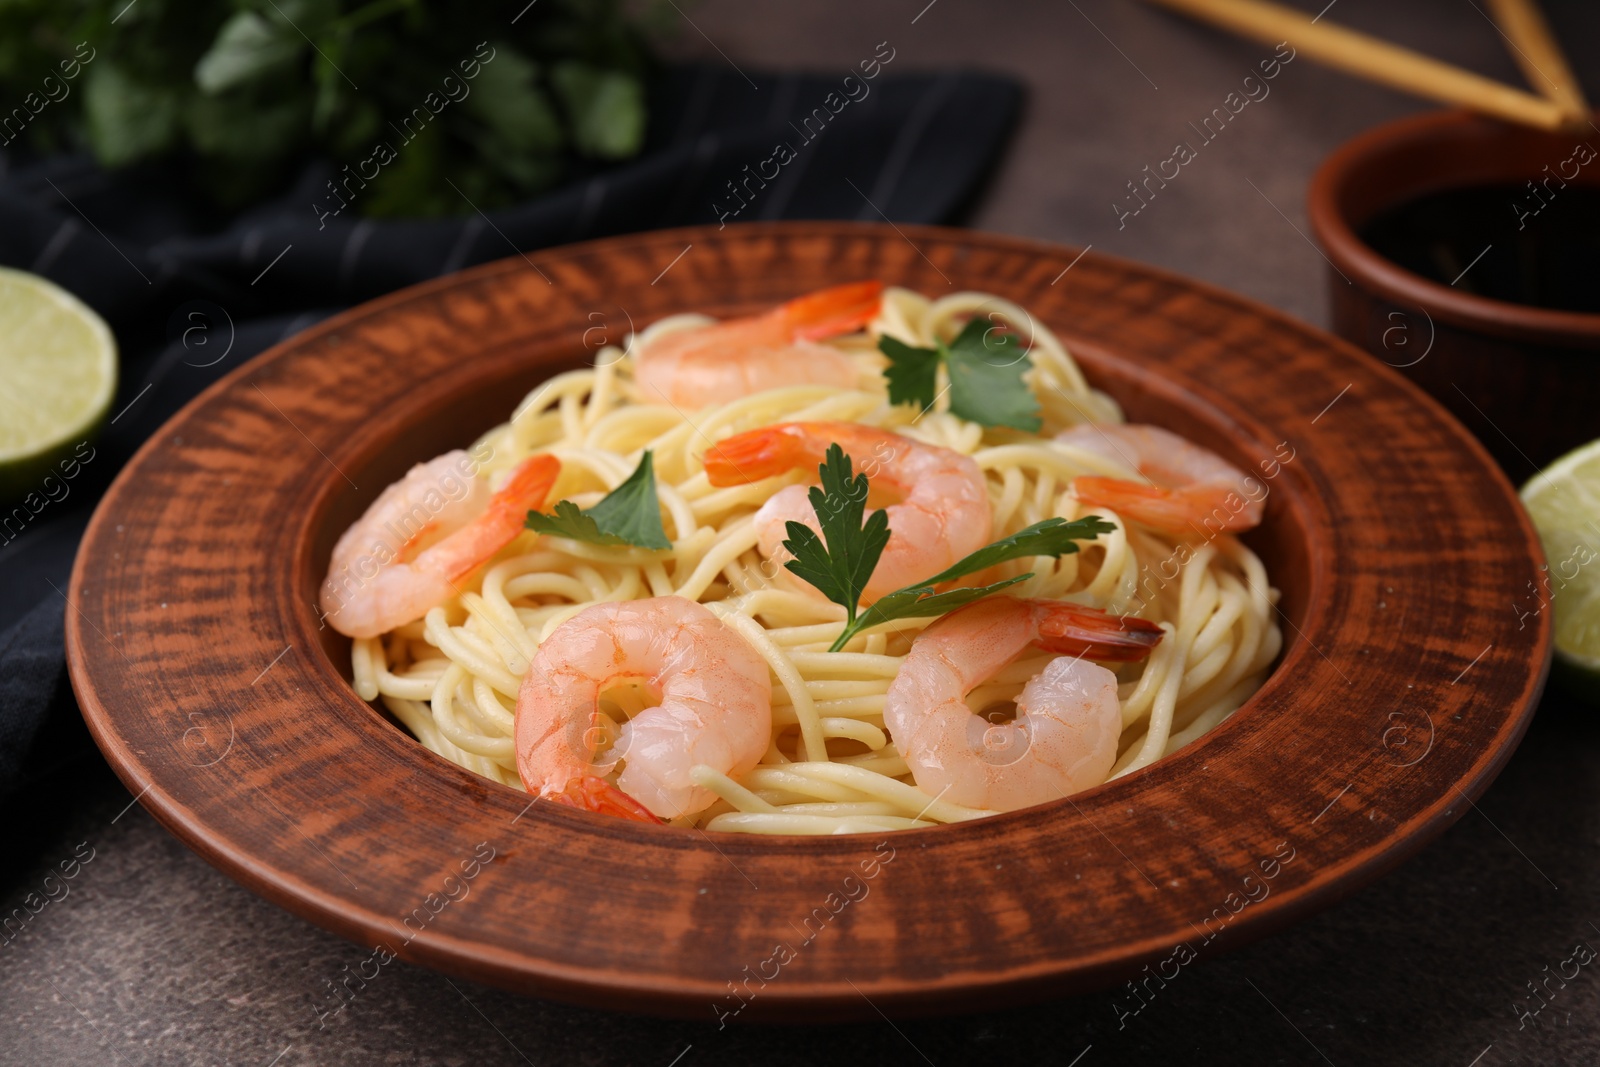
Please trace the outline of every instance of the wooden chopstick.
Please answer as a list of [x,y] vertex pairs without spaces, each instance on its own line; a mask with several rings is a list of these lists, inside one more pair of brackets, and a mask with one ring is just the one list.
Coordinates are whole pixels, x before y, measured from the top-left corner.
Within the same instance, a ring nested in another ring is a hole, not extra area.
[[1488,0],[1494,21],[1512,46],[1513,54],[1531,85],[1573,119],[1588,123],[1591,109],[1567,60],[1536,3],[1531,0]]
[[1147,0],[1268,44],[1286,41],[1297,51],[1325,64],[1413,94],[1464,107],[1505,120],[1547,130],[1570,128],[1576,119],[1551,100],[1509,86],[1362,33],[1316,20],[1302,12],[1262,0]]

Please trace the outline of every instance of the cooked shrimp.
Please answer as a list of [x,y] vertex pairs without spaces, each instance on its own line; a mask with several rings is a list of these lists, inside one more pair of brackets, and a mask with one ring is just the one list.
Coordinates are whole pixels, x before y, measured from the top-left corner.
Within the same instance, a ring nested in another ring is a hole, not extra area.
[[456,450],[414,467],[400,480],[390,485],[336,543],[319,600],[326,619],[339,633],[358,638],[374,637],[417,619],[459,593],[460,581],[511,541],[522,531],[527,510],[541,508],[560,471],[556,457],[542,453],[522,462],[503,489],[492,494],[467,452]]
[[[592,605],[559,626],[542,642],[523,681],[517,700],[515,736],[518,770],[528,791],[576,807],[650,821],[695,813],[708,807],[717,797],[690,780],[691,769],[701,764],[737,779],[754,767],[770,745],[771,690],[768,666],[746,640],[698,603],[671,596]],[[641,680],[660,701],[622,724],[615,747],[597,762],[596,754],[612,725],[597,706],[603,690],[630,679]],[[614,787],[603,777],[620,757],[624,767]]]
[[[1122,725],[1116,676],[1088,659],[1131,660],[1142,658],[1162,638],[1162,628],[1139,618],[1114,616],[1074,604],[997,596],[976,602],[936,621],[915,640],[887,694],[883,720],[922,792],[963,806],[1007,811],[1055,800],[1103,782],[1114,764]],[[1026,684],[1016,701],[1017,717],[1010,723],[992,724],[972,712],[964,700],[969,692],[1001,670],[1031,644],[1062,654]]]
[[[723,440],[705,455],[706,473],[713,486],[728,486],[759,480],[802,467],[814,470],[822,461],[830,444],[836,443],[852,458],[854,471],[868,474],[873,489],[887,488],[902,498],[887,507],[890,539],[862,595],[867,602],[938,573],[990,541],[992,516],[985,477],[973,459],[951,450],[919,442],[889,431],[847,422],[810,422],[771,425]],[[778,565],[792,557],[783,546],[788,521],[797,521],[820,533],[820,526],[805,486],[793,485],[776,492],[756,513],[755,522],[762,554]]]
[[734,319],[668,333],[652,339],[636,356],[634,375],[647,401],[691,408],[727,403],[757,392],[791,385],[829,385],[847,389],[856,383],[857,369],[849,355],[814,341],[859,330],[878,315],[883,284],[875,281],[837,286],[794,299],[760,315]]
[[1078,499],[1088,505],[1108,508],[1127,518],[1171,534],[1231,532],[1253,528],[1262,520],[1264,495],[1261,484],[1214,453],[1162,428],[1147,425],[1085,424],[1057,434],[1055,440],[1133,467],[1155,485],[1099,476],[1079,476],[1072,485]]

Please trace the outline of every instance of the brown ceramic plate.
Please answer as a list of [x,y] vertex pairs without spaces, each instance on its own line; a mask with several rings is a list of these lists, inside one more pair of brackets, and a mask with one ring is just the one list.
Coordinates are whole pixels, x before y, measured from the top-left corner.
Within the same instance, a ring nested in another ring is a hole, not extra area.
[[[528,993],[612,1007],[711,1017],[819,1019],[998,1005],[1177,969],[1307,914],[1391,869],[1458,818],[1501,768],[1524,731],[1548,669],[1549,615],[1518,612],[1542,557],[1510,487],[1479,445],[1432,400],[1349,345],[1245,300],[1139,265],[1021,240],[945,230],[807,223],[697,229],[604,240],[494,263],[365,304],[264,353],[192,402],[143,448],[108,492],[83,541],[71,586],[67,638],[73,684],[98,743],[129,788],[167,828],[234,879],[296,913],[376,950],[364,974],[397,956]],[[1157,765],[1071,799],[968,824],[872,837],[760,838],[649,827],[539,803],[432,756],[347,687],[347,643],[319,627],[311,605],[335,535],[402,471],[504,420],[529,387],[634,327],[683,309],[740,314],[827,284],[873,277],[933,294],[971,287],[1011,297],[1059,332],[1092,378],[1138,420],[1169,425],[1251,469],[1293,450],[1272,478],[1267,521],[1250,537],[1280,590],[1286,649],[1268,683],[1220,729]]]

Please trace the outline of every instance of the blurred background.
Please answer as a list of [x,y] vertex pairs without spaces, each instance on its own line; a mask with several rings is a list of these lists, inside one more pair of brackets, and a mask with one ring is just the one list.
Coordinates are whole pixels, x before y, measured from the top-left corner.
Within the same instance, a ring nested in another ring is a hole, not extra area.
[[[753,1029],[627,1017],[527,1000],[396,962],[350,1012],[325,1027],[314,1013],[325,981],[365,953],[248,894],[162,831],[112,776],[87,739],[63,676],[59,595],[92,504],[122,461],[182,403],[250,356],[342,308],[417,281],[526,250],[654,227],[778,218],[836,218],[970,226],[1140,260],[1232,290],[1326,327],[1330,266],[1312,240],[1304,203],[1311,173],[1336,146],[1362,130],[1429,105],[1297,58],[1136,215],[1128,191],[1273,51],[1131,0],[885,1],[678,0],[634,5],[551,0],[464,7],[399,0],[273,0],[228,4],[11,0],[0,9],[0,263],[41,274],[78,295],[113,325],[122,358],[117,416],[72,496],[0,549],[0,787],[7,858],[0,899],[8,913],[48,869],[82,843],[94,852],[70,893],[0,947],[0,1063],[639,1063],[958,1063],[1047,1058],[1064,1063],[1490,1064],[1592,1062],[1600,1040],[1600,986],[1587,970],[1561,987],[1536,1025],[1520,1025],[1514,1004],[1579,942],[1600,943],[1594,843],[1600,835],[1600,739],[1590,715],[1550,698],[1505,774],[1478,806],[1422,855],[1368,890],[1283,934],[1189,971],[1122,1027],[1109,992],[991,1015],[833,1027]],[[1474,0],[1319,0],[1293,5],[1510,84],[1522,79],[1496,28]],[[1548,0],[1546,11],[1591,96],[1600,93],[1600,7],[1575,0]],[[784,138],[802,150],[748,203],[732,188]]]

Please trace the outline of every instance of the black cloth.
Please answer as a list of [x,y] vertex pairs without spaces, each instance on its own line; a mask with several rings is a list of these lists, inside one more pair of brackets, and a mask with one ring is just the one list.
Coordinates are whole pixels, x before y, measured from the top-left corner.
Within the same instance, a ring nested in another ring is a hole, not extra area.
[[62,499],[46,503],[10,541],[0,538],[0,796],[87,744],[65,674],[62,627],[68,576],[81,533],[103,489],[139,444],[200,390],[251,356],[340,309],[426,279],[522,251],[613,234],[688,224],[790,218],[845,218],[923,223],[956,221],[980,190],[1017,117],[1023,92],[1011,79],[972,72],[858,76],[742,73],[727,65],[669,69],[652,91],[652,114],[644,151],[632,162],[584,177],[537,200],[485,214],[464,201],[465,214],[450,219],[377,221],[359,217],[359,185],[344,186],[350,206],[336,215],[328,182],[343,175],[325,161],[309,164],[289,191],[232,219],[218,221],[189,200],[161,166],[110,175],[83,157],[57,157],[23,163],[0,156],[0,263],[46,276],[81,297],[111,323],[121,351],[121,378],[112,421]]

